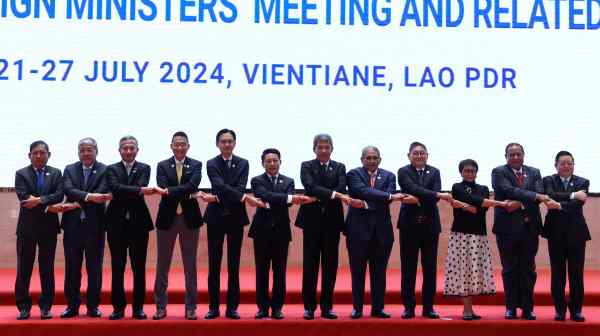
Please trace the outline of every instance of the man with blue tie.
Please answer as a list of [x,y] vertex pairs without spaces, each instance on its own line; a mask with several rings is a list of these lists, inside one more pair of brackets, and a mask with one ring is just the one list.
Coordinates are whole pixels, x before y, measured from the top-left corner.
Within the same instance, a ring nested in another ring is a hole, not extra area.
[[436,168],[427,164],[428,158],[428,152],[426,146],[419,142],[412,142],[409,147],[408,157],[410,164],[398,169],[398,183],[402,192],[414,196],[419,200],[416,204],[402,204],[398,220],[398,226],[400,234],[401,282],[401,295],[405,309],[401,317],[405,319],[415,318],[415,308],[416,304],[415,291],[417,266],[420,252],[423,278],[422,289],[422,297],[423,305],[422,316],[432,319],[436,319],[440,317],[434,309],[434,299],[436,292],[437,257],[439,237],[441,230],[439,211],[437,206],[438,200],[452,201],[451,194],[441,192],[441,182],[440,171]]
[[526,320],[535,320],[533,295],[536,278],[535,256],[538,250],[539,236],[542,232],[542,222],[539,205],[544,202],[549,209],[555,209],[560,205],[545,194],[539,169],[523,165],[525,155],[523,146],[518,143],[509,143],[505,148],[505,154],[506,164],[492,169],[492,184],[496,201],[509,201],[508,208],[495,207],[494,212],[494,224],[492,229],[496,237],[499,252],[502,266],[502,276],[505,293],[505,319],[517,319],[516,308],[522,308],[522,318]]
[[61,318],[76,317],[79,313],[79,307],[81,303],[80,292],[82,274],[81,270],[84,256],[88,280],[86,305],[88,317],[100,317],[101,313],[99,309],[102,280],[102,269],[105,241],[105,224],[104,219],[106,208],[106,202],[113,198],[109,192],[105,177],[106,166],[96,160],[98,150],[96,141],[90,137],[79,140],[78,147],[79,161],[67,166],[64,171],[64,189],[68,202],[79,204],[78,208],[63,213],[62,220],[62,227],[64,232],[65,276],[64,290],[67,301],[67,309],[61,314]]
[[[279,173],[281,162],[281,155],[278,149],[270,148],[263,151],[261,158],[265,173],[252,178],[251,185],[253,194],[261,200],[254,217],[248,235],[253,238],[256,270],[256,302],[259,309],[255,316],[256,319],[261,319],[269,316],[269,309],[273,310],[270,316],[274,319],[284,319],[282,311],[286,289],[286,268],[289,243],[292,239],[288,207],[294,204],[307,204],[317,199],[302,195],[294,195],[294,180]],[[272,264],[273,279],[272,298],[269,297],[269,270]]]
[[15,285],[16,304],[19,311],[18,320],[29,319],[32,302],[29,292],[30,282],[36,255],[38,253],[39,270],[42,290],[39,305],[42,319],[52,319],[51,309],[55,293],[54,264],[57,236],[60,231],[58,214],[64,208],[60,204],[64,197],[62,175],[60,170],[46,164],[51,154],[48,145],[43,141],[35,141],[30,146],[29,153],[30,165],[17,171],[15,177],[15,187],[17,196],[20,202],[20,209],[16,232],[17,238],[17,265]]
[[396,192],[396,179],[393,173],[380,168],[381,158],[379,148],[372,146],[367,146],[362,150],[361,161],[364,166],[348,171],[347,179],[349,195],[352,199],[347,215],[345,232],[352,277],[353,310],[351,315],[351,319],[360,319],[363,315],[363,302],[365,287],[365,279],[367,264],[369,268],[371,289],[371,317],[382,318],[388,318],[392,316],[384,311],[384,301],[386,286],[386,271],[394,239],[389,204],[395,201],[414,203],[418,202],[415,197]]
[[211,182],[212,194],[199,193],[199,197],[208,204],[205,215],[207,225],[209,264],[208,286],[209,290],[209,309],[204,318],[209,319],[214,319],[220,316],[220,275],[224,241],[227,237],[227,256],[228,278],[226,318],[235,319],[241,319],[237,309],[239,305],[240,297],[239,269],[244,227],[249,224],[248,216],[246,210],[246,204],[257,206],[260,202],[255,197],[245,194],[249,170],[248,161],[233,154],[236,143],[236,135],[234,131],[229,129],[221,129],[216,136],[216,146],[220,149],[220,154],[207,162],[207,174]]
[[151,216],[144,197],[156,193],[157,189],[152,187],[148,187],[151,169],[149,165],[135,160],[139,150],[137,138],[131,136],[123,136],[119,142],[119,152],[122,160],[107,167],[106,178],[109,189],[113,196],[113,199],[108,206],[106,215],[107,229],[107,238],[111,255],[112,280],[111,299],[113,307],[113,311],[109,317],[110,320],[118,320],[123,318],[127,303],[124,286],[124,274],[128,256],[129,254],[133,278],[133,311],[132,318],[137,319],[146,319],[147,317],[143,310],[146,291],[146,262],[149,233],[154,228]]
[[[582,309],[584,294],[584,271],[586,242],[592,239],[583,212],[583,206],[586,201],[590,181],[574,174],[575,163],[572,154],[566,151],[559,151],[555,158],[555,166],[557,173],[553,175],[544,177],[543,182],[544,190],[547,195],[558,202],[560,206],[556,209],[550,209],[546,216],[542,235],[548,240],[548,247],[551,265],[551,289],[555,310],[555,321],[564,321],[567,308],[570,312],[570,319],[577,322],[584,322],[585,318],[582,313]],[[569,301],[565,300],[565,291],[567,272],[569,281]]]
[[157,308],[153,317],[154,321],[167,317],[167,298],[168,276],[176,240],[179,239],[184,270],[185,280],[185,318],[189,320],[196,320],[197,290],[197,275],[196,262],[199,233],[199,229],[203,223],[202,215],[197,200],[191,197],[197,190],[200,183],[202,166],[201,162],[186,156],[190,146],[187,133],[179,131],[172,136],[171,149],[173,153],[172,157],[159,163],[157,167],[157,190],[162,195],[156,220],[157,236],[157,256],[156,277],[154,287],[154,297]]

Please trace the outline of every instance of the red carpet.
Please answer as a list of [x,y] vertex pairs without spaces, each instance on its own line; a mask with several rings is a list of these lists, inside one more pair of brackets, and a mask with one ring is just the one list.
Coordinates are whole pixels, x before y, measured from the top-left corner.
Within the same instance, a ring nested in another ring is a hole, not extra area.
[[[372,335],[395,335],[470,336],[495,335],[510,336],[525,335],[529,336],[542,335],[563,335],[570,334],[579,336],[600,335],[600,307],[586,307],[585,312],[588,320],[584,323],[566,322],[556,322],[552,321],[553,309],[549,307],[539,307],[536,311],[538,315],[538,321],[527,321],[521,320],[507,321],[502,318],[503,307],[493,306],[476,306],[476,312],[483,316],[482,320],[469,322],[460,320],[461,308],[456,306],[438,306],[437,309],[442,316],[441,320],[429,320],[419,317],[412,320],[402,320],[400,316],[402,309],[399,305],[387,306],[393,317],[387,320],[375,319],[368,317],[358,320],[349,319],[351,305],[336,305],[336,311],[341,317],[337,320],[325,320],[318,318],[313,321],[304,321],[301,317],[303,308],[299,305],[286,305],[283,310],[287,317],[283,320],[254,320],[255,305],[241,305],[239,311],[243,319],[237,321],[221,318],[210,321],[201,320],[189,321],[183,319],[183,305],[169,305],[168,310],[169,317],[162,321],[139,321],[128,318],[118,321],[110,321],[105,317],[94,319],[83,317],[65,320],[57,317],[65,306],[58,306],[53,309],[55,316],[52,320],[40,320],[38,311],[34,308],[32,319],[25,321],[15,321],[16,309],[12,307],[0,306],[0,326],[3,336],[17,336],[21,335],[102,336],[118,331],[120,335],[137,336],[191,335],[236,335],[253,336],[279,335],[292,336],[325,335],[329,336],[338,335],[350,336],[367,334]],[[103,305],[102,310],[105,316],[110,313],[111,308]],[[150,315],[155,311],[150,305],[145,312]]]
[[[110,285],[110,271],[106,271],[104,277],[102,319],[85,318],[85,306],[81,310],[82,316],[74,319],[60,319],[59,315],[64,310],[63,271],[56,269],[57,280],[56,304],[53,308],[54,319],[46,321],[39,320],[39,310],[34,306],[31,319],[24,321],[16,321],[17,310],[14,305],[14,270],[0,270],[0,324],[1,336],[70,335],[103,336],[115,330],[127,335],[162,336],[166,334],[189,335],[195,334],[218,335],[301,335],[340,335],[349,336],[365,334],[377,335],[409,333],[420,335],[505,335],[515,336],[520,335],[535,336],[549,334],[565,335],[569,333],[577,336],[590,335],[600,335],[600,271],[586,271],[586,298],[584,311],[587,321],[583,323],[553,321],[554,310],[551,305],[549,272],[545,270],[539,271],[535,294],[537,321],[504,321],[502,279],[496,274],[498,295],[476,298],[476,312],[484,317],[482,321],[461,321],[462,308],[458,299],[442,298],[441,293],[436,299],[436,308],[442,317],[439,321],[420,318],[405,321],[400,318],[402,310],[400,298],[400,270],[388,270],[387,311],[393,315],[392,319],[384,320],[367,317],[360,320],[350,320],[351,304],[350,275],[348,269],[339,269],[334,309],[341,318],[333,321],[318,318],[314,321],[306,321],[301,318],[303,310],[301,296],[301,269],[288,270],[288,293],[284,310],[286,317],[283,321],[253,319],[256,309],[254,291],[254,270],[246,269],[241,272],[242,302],[239,311],[242,317],[241,322],[222,318],[212,321],[185,321],[184,316],[183,300],[184,286],[182,269],[173,270],[170,278],[168,318],[161,321],[139,321],[131,319],[129,309],[125,320],[110,322],[107,318],[112,309],[109,305]],[[199,272],[199,303],[198,312],[200,319],[207,309],[206,269]],[[154,281],[154,271],[148,270],[147,283],[148,288],[146,312],[150,318],[154,312],[152,301],[152,289]],[[36,271],[32,280],[32,292],[36,301],[39,294],[39,280]],[[438,288],[443,289],[443,274],[439,271]],[[223,289],[226,283],[226,273],[222,277]],[[129,276],[126,287],[131,290],[131,281]],[[370,307],[366,305],[364,313],[368,315]]]
[[[15,270],[0,269],[0,305],[14,305],[14,292]],[[351,304],[351,278],[349,269],[343,268],[338,271],[335,296],[335,304]],[[585,305],[592,306],[600,306],[600,271],[586,271],[585,276],[585,282],[586,290]],[[292,304],[298,304],[302,303],[301,293],[302,269],[288,269],[286,302]],[[255,304],[255,274],[253,269],[243,269],[240,274],[241,292],[241,304]],[[552,305],[550,293],[550,270],[539,270],[535,293],[535,305]],[[183,303],[184,293],[184,277],[182,269],[172,269],[169,284],[169,302],[176,303]],[[396,269],[388,270],[386,303],[400,304],[400,271]],[[504,300],[501,276],[498,271],[495,276],[498,295],[478,297],[475,303],[483,305],[504,305]],[[201,268],[198,275],[198,290],[199,302],[207,302],[208,298],[207,289],[207,270]],[[438,275],[438,288],[439,294],[436,298],[436,304],[447,305],[462,304],[457,298],[446,298],[442,297],[443,285],[443,271],[439,270]],[[64,274],[63,270],[55,270],[56,278],[56,293],[55,304],[66,304],[63,292]],[[105,305],[110,302],[110,285],[111,281],[110,270],[105,270],[103,280],[103,288],[102,301]],[[152,292],[154,281],[154,270],[147,269],[147,303],[153,302]],[[40,290],[38,273],[34,271],[31,284],[31,294],[37,298]],[[127,270],[126,275],[126,287],[130,293],[132,286],[131,272]],[[221,275],[221,288],[226,290],[227,276],[225,272]],[[421,281],[420,277],[417,281],[417,295],[420,296],[420,285]],[[369,288],[367,279],[367,290]]]

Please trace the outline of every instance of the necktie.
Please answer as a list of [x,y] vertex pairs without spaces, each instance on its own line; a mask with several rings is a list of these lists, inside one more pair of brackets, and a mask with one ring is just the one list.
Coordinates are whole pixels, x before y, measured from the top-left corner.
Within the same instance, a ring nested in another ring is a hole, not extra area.
[[270,176],[271,182],[274,188],[275,187],[277,183],[277,179],[276,176]]
[[126,164],[126,169],[128,177],[130,174],[131,176],[131,172],[132,170],[133,164],[129,163]]
[[562,179],[563,186],[566,191],[568,189],[569,181],[568,179]]
[[371,175],[370,176],[370,187],[373,188],[375,187],[376,175],[377,174],[373,174]]
[[[183,163],[181,162],[177,162],[176,160],[176,170],[177,180],[178,184],[181,184],[181,179],[182,175]],[[181,204],[179,203],[176,211],[177,215],[180,215],[182,212]]]
[[515,172],[516,179],[517,181],[517,185],[520,187],[522,187],[524,183],[524,177],[521,171],[516,171],[518,172]]
[[85,168],[84,166],[83,170],[84,184],[84,188],[88,189],[87,188],[88,183],[91,172],[91,168]]
[[230,169],[231,167],[231,159],[227,160],[225,160],[226,162],[227,168]]
[[44,174],[44,170],[40,168],[36,170],[36,176],[37,174],[36,183],[36,188],[39,195],[41,195],[43,190],[45,176]]
[[423,186],[424,182],[424,171],[423,169],[419,169],[418,171],[417,169],[418,181],[419,185],[422,186]]

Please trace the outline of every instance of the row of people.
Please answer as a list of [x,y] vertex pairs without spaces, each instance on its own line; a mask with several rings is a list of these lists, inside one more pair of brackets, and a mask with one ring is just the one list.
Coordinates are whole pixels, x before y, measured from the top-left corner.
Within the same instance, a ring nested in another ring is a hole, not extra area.
[[[322,318],[335,319],[333,295],[337,271],[340,234],[345,233],[352,276],[353,318],[362,318],[366,268],[368,263],[371,282],[371,315],[380,318],[391,317],[384,310],[386,271],[394,239],[389,204],[401,202],[398,226],[400,231],[401,291],[405,320],[415,316],[415,285],[419,253],[423,272],[423,317],[439,318],[434,306],[440,221],[437,203],[442,199],[454,207],[454,219],[446,264],[445,295],[462,297],[464,301],[464,319],[479,319],[472,308],[471,296],[493,294],[495,290],[485,220],[486,208],[495,207],[493,231],[496,235],[502,264],[507,319],[517,318],[516,309],[521,308],[525,319],[534,320],[533,295],[538,235],[542,233],[548,238],[552,271],[552,291],[557,320],[564,320],[567,307],[573,320],[582,321],[584,243],[591,238],[581,209],[587,198],[588,181],[573,174],[574,163],[571,153],[560,151],[556,157],[557,173],[542,180],[538,169],[523,165],[524,148],[515,142],[507,145],[505,152],[507,163],[493,170],[491,179],[496,198],[490,199],[487,187],[476,184],[477,163],[472,160],[461,161],[459,169],[464,181],[454,185],[451,193],[441,192],[440,170],[427,164],[428,153],[425,145],[417,142],[410,144],[408,155],[410,163],[398,170],[398,193],[394,174],[379,167],[381,156],[376,146],[364,147],[361,157],[362,166],[347,172],[343,164],[332,160],[333,142],[329,135],[319,134],[312,139],[315,159],[301,163],[301,181],[306,194],[294,195],[294,180],[279,173],[281,153],[273,147],[264,151],[260,157],[266,173],[251,179],[252,194],[245,194],[248,176],[248,161],[233,154],[236,143],[235,131],[224,129],[217,133],[215,142],[221,153],[207,162],[207,173],[211,183],[211,194],[199,191],[202,163],[188,157],[189,141],[185,132],[174,133],[171,143],[173,157],[159,163],[157,169],[157,186],[149,188],[150,166],[136,160],[139,145],[133,136],[123,137],[118,144],[122,162],[106,166],[96,160],[97,144],[91,137],[83,139],[78,143],[79,161],[66,167],[64,173],[47,165],[50,154],[48,145],[40,140],[30,145],[31,165],[16,172],[15,187],[21,206],[17,228],[17,275],[15,290],[19,319],[29,319],[32,302],[29,293],[29,284],[37,249],[42,289],[39,303],[42,319],[52,318],[50,310],[54,296],[54,259],[57,235],[63,228],[65,259],[65,293],[68,305],[61,317],[73,317],[79,315],[82,261],[85,257],[88,277],[86,305],[88,317],[98,317],[106,230],[111,257],[113,320],[123,318],[126,305],[124,282],[125,265],[129,254],[134,281],[133,318],[147,319],[143,309],[146,288],[145,269],[149,233],[154,227],[144,196],[154,194],[162,195],[157,218],[157,261],[154,287],[155,319],[166,318],[168,277],[175,241],[179,239],[185,275],[185,318],[196,319],[197,281],[196,260],[200,225],[207,224],[209,264],[209,310],[203,318],[211,320],[220,316],[220,274],[224,242],[227,238],[228,283],[225,316],[232,319],[240,319],[237,310],[240,299],[239,266],[244,227],[249,224],[246,205],[258,207],[248,234],[254,241],[256,273],[257,318],[283,318],[287,256],[291,233],[288,207],[292,204],[301,205],[295,225],[303,230],[303,268],[302,291],[306,320],[314,319],[317,306],[317,282],[321,270],[320,310]],[[565,301],[566,264],[569,268],[570,302]],[[543,230],[539,206],[543,202],[549,210]],[[272,296],[268,295],[270,268],[273,272]],[[198,200],[208,204],[203,217]],[[343,203],[350,207],[344,219]]]

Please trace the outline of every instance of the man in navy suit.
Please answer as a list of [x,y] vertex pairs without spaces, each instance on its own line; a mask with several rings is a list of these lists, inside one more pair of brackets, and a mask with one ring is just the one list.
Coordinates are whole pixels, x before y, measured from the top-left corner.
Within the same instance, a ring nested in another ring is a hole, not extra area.
[[96,160],[98,150],[96,141],[91,138],[84,138],[78,142],[79,161],[67,166],[64,171],[64,191],[67,197],[67,202],[80,205],[73,210],[64,212],[62,218],[62,227],[64,232],[65,276],[64,290],[67,301],[67,309],[61,314],[61,318],[70,318],[78,315],[81,302],[80,294],[81,280],[81,270],[84,257],[88,279],[86,304],[88,317],[100,317],[101,313],[99,309],[102,280],[102,269],[105,241],[105,221],[106,201],[112,200],[112,196],[109,192],[105,177],[106,166]]
[[111,298],[114,310],[108,319],[117,320],[124,318],[124,311],[127,304],[124,287],[124,273],[128,255],[129,255],[134,279],[133,294],[133,319],[146,319],[147,317],[143,310],[146,288],[145,271],[149,231],[153,230],[153,223],[144,196],[153,194],[158,190],[148,186],[151,168],[147,164],[137,161],[136,157],[139,149],[137,140],[132,136],[123,136],[119,142],[119,151],[122,160],[107,167],[107,184],[113,196],[106,213],[107,229],[107,236],[111,254],[112,282]]
[[362,152],[361,159],[363,166],[349,171],[347,175],[349,194],[352,199],[348,212],[345,231],[352,276],[353,311],[350,318],[357,319],[362,317],[366,269],[369,264],[372,309],[371,316],[379,318],[391,318],[389,314],[384,311],[384,301],[386,285],[386,270],[394,239],[389,204],[394,201],[417,201],[415,197],[396,192],[396,179],[393,173],[380,168],[381,158],[379,149],[373,146],[366,146]]
[[17,271],[15,283],[15,291],[16,303],[19,313],[17,320],[29,319],[32,301],[29,293],[30,282],[37,249],[40,277],[42,290],[39,305],[42,319],[50,319],[55,290],[54,269],[54,259],[56,247],[57,236],[60,231],[58,214],[62,209],[60,205],[64,198],[62,176],[61,171],[46,164],[51,154],[48,145],[43,141],[35,141],[30,146],[29,155],[30,165],[17,171],[15,177],[15,187],[17,196],[20,202],[20,209],[16,232],[17,238]]
[[440,318],[433,306],[436,289],[437,255],[439,236],[441,229],[439,213],[437,204],[440,199],[452,201],[451,193],[441,193],[441,182],[440,173],[438,169],[427,164],[428,154],[426,146],[419,142],[413,142],[409,147],[408,157],[410,164],[398,169],[398,183],[402,192],[418,198],[418,204],[402,204],[399,215],[398,224],[400,235],[401,273],[401,295],[405,309],[402,315],[403,320],[413,318],[416,303],[415,292],[416,275],[418,258],[420,251],[423,277],[422,292],[423,307],[422,316],[432,319]]
[[[559,151],[555,158],[555,166],[557,173],[553,175],[544,177],[543,184],[545,193],[560,204],[559,208],[549,210],[546,216],[542,235],[548,240],[548,247],[551,264],[551,291],[556,312],[555,320],[564,321],[567,308],[569,309],[571,320],[579,322],[585,321],[582,311],[582,307],[584,295],[584,270],[586,242],[592,239],[583,212],[583,206],[586,202],[589,185],[589,180],[573,174],[575,165],[573,155],[566,151]],[[567,274],[567,269],[569,282],[569,301],[565,301],[565,290]]]
[[556,207],[557,203],[551,200],[544,192],[540,173],[538,169],[523,164],[525,152],[522,146],[517,143],[511,143],[506,146],[505,151],[506,164],[492,169],[492,184],[495,194],[495,199],[499,201],[509,201],[509,206],[505,208],[498,207],[494,208],[494,219],[493,232],[495,233],[502,265],[502,275],[505,292],[506,319],[513,319],[517,317],[516,309],[521,307],[523,320],[535,320],[533,295],[536,278],[535,265],[535,257],[537,253],[539,241],[538,237],[542,230],[542,224],[539,203],[544,202],[550,208]]
[[[275,319],[283,319],[282,307],[284,302],[286,287],[286,268],[289,243],[292,239],[288,208],[293,204],[306,204],[317,199],[302,195],[294,195],[294,180],[279,173],[281,162],[281,155],[278,149],[269,148],[264,150],[261,156],[262,164],[266,173],[252,178],[251,183],[252,193],[263,202],[257,209],[248,234],[254,241],[254,246],[256,273],[256,300],[258,308],[255,318],[261,319],[269,316],[269,309],[273,310],[270,316]],[[272,264],[273,280],[272,297],[269,299],[269,271]]]
[[321,292],[320,299],[321,317],[328,319],[336,319],[337,315],[333,311],[333,296],[337,273],[340,234],[344,226],[344,218],[342,202],[349,203],[350,199],[346,194],[346,172],[344,164],[331,160],[333,145],[331,136],[327,134],[317,134],[313,140],[313,148],[316,158],[302,163],[300,173],[301,181],[308,196],[317,198],[317,202],[301,205],[295,225],[303,229],[303,269],[302,292],[305,311],[303,317],[306,321],[314,319],[314,312],[317,306],[317,287],[320,264],[322,269],[321,276]]
[[167,298],[168,276],[173,254],[175,242],[178,237],[183,262],[185,279],[185,318],[189,320],[196,320],[197,290],[197,273],[196,264],[199,230],[203,223],[202,215],[197,200],[191,197],[197,190],[201,180],[201,162],[186,156],[190,146],[186,132],[179,132],[173,134],[171,143],[172,157],[159,163],[157,167],[157,191],[162,195],[156,220],[157,236],[157,256],[156,277],[154,287],[154,296],[157,307],[152,319],[157,320],[165,318],[167,314]]
[[249,224],[245,205],[257,206],[259,202],[255,197],[245,194],[249,170],[248,161],[233,154],[236,143],[236,135],[233,130],[223,129],[216,134],[216,146],[220,149],[220,154],[207,162],[207,174],[211,182],[212,194],[199,193],[199,197],[208,203],[205,216],[207,225],[209,266],[208,284],[209,290],[209,309],[204,319],[214,319],[220,316],[220,274],[224,240],[227,236],[227,252],[228,280],[226,318],[239,319],[240,317],[237,311],[240,299],[239,268],[244,226]]

